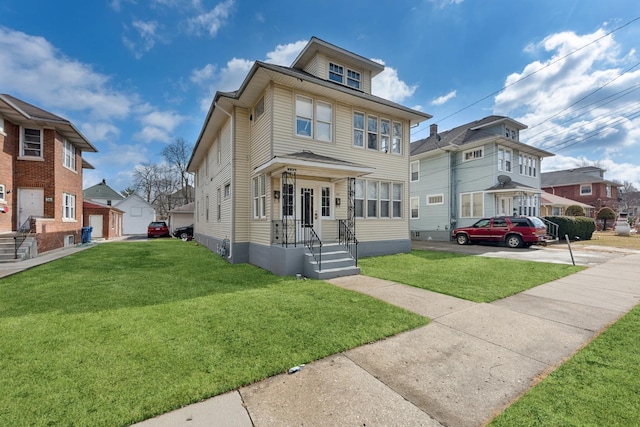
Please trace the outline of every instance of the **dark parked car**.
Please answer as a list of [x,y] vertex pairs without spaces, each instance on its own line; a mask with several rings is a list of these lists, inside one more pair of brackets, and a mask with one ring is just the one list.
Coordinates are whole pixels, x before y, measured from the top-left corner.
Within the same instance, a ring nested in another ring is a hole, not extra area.
[[189,240],[193,238],[193,223],[192,225],[181,227],[176,228],[173,233],[173,236],[179,238],[183,240]]
[[148,238],[157,237],[170,237],[170,233],[168,228],[166,222],[162,221],[153,221],[148,226]]
[[508,247],[515,248],[537,244],[543,244],[548,241],[546,227],[544,223],[539,217],[503,217],[485,218],[478,221],[470,227],[465,227],[457,228],[452,231],[452,237],[461,245],[472,243],[485,242],[490,242],[505,243]]

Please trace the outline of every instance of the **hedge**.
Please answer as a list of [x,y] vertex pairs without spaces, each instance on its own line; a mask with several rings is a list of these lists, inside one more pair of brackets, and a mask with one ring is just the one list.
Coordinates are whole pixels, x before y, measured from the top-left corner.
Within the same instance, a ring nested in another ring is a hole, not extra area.
[[568,235],[570,240],[590,240],[594,231],[596,230],[595,221],[591,218],[586,217],[558,216],[548,216],[544,218],[558,225],[559,227],[558,233],[560,240],[564,240],[566,235]]

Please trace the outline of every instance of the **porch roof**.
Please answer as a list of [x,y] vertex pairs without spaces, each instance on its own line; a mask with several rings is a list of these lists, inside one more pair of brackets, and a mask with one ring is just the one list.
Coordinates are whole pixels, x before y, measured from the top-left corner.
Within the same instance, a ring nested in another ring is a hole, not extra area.
[[298,174],[301,175],[324,177],[334,180],[342,179],[350,177],[358,177],[376,172],[375,168],[317,154],[307,150],[299,152],[275,156],[267,162],[255,168],[254,172],[257,174],[277,174],[294,168]]
[[485,190],[485,192],[490,193],[516,193],[521,192],[532,194],[538,194],[543,193],[541,189],[536,188],[523,184],[513,181],[507,182],[500,182],[493,186]]

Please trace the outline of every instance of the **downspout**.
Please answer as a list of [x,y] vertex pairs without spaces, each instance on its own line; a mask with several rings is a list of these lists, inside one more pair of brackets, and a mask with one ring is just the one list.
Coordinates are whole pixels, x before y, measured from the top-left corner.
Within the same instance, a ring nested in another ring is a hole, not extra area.
[[456,201],[457,197],[456,192],[456,179],[455,170],[456,166],[455,161],[456,152],[450,149],[449,153],[450,159],[450,222],[450,230],[449,234],[451,240],[451,233],[452,229],[457,227]]
[[234,129],[235,125],[234,116],[221,107],[214,101],[214,106],[219,109],[229,117],[231,121],[230,136],[231,173],[231,177],[230,182],[232,195],[231,200],[231,217],[230,221],[231,225],[228,254],[228,258],[232,260],[235,229],[235,182],[235,158]]

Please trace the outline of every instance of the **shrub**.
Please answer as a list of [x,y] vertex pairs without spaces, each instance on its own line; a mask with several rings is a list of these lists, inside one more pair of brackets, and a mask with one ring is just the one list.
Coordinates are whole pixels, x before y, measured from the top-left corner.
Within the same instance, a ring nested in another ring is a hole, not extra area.
[[608,207],[603,207],[597,212],[596,219],[604,221],[603,222],[603,230],[604,232],[607,228],[607,220],[615,220],[616,216],[615,212],[610,208]]
[[569,236],[569,240],[590,240],[596,228],[594,220],[590,218],[581,216],[549,216],[544,218],[554,223],[559,226],[558,235],[561,240],[565,239],[565,235]]
[[566,208],[565,213],[566,216],[574,216],[572,217],[581,216],[585,216],[585,211],[583,207],[578,205],[571,205]]

